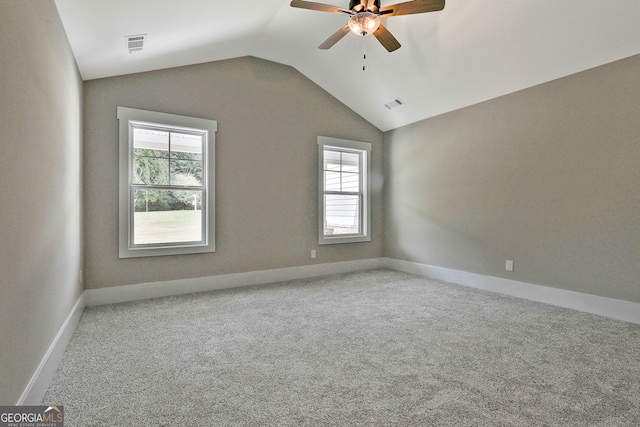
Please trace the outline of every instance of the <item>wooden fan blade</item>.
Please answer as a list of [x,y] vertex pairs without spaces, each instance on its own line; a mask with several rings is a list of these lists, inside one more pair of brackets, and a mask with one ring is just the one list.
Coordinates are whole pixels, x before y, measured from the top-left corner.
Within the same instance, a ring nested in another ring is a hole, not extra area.
[[373,34],[384,47],[390,52],[394,51],[401,47],[400,43],[397,40],[388,30],[388,29],[381,24],[377,30]]
[[292,0],[290,4],[291,7],[320,11],[333,13],[337,13],[348,14],[350,15],[354,13],[349,10],[335,6],[325,4],[306,1],[298,0]]
[[365,5],[365,10],[369,11],[373,11],[374,1],[375,0],[367,0]]
[[402,3],[400,3],[380,8],[379,14],[382,15],[393,16],[413,14],[437,11],[444,9],[445,5],[445,0],[415,0]]
[[325,50],[330,48],[343,38],[346,34],[350,32],[350,28],[347,24],[332,35],[319,46],[319,49]]

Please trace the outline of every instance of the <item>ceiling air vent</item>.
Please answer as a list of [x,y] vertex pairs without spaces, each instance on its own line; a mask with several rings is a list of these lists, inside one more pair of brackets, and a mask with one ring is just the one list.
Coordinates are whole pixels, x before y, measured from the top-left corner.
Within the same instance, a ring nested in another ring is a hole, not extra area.
[[392,101],[386,104],[384,104],[385,107],[390,110],[392,109],[400,106],[405,105],[405,102],[400,99],[401,98],[397,98]]
[[133,52],[141,51],[143,49],[146,36],[146,34],[137,34],[139,35],[134,35],[124,36],[127,40],[127,46],[130,54]]

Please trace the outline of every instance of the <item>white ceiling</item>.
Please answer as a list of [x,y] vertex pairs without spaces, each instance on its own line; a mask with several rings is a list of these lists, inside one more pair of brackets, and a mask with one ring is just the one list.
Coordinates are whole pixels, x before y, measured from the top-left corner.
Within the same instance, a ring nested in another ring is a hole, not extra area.
[[[390,54],[371,35],[365,38],[349,34],[329,50],[318,50],[317,46],[347,22],[346,16],[289,7],[289,0],[90,0],[55,0],[82,75],[86,80],[251,55],[292,66],[380,129],[384,131],[640,53],[640,0],[447,0],[444,11],[386,18],[386,25],[403,46]],[[128,54],[125,35],[148,34],[143,52]],[[383,106],[398,96],[407,104],[389,111]],[[348,0],[316,0],[347,8]],[[382,1],[382,6],[402,2],[398,0]]]

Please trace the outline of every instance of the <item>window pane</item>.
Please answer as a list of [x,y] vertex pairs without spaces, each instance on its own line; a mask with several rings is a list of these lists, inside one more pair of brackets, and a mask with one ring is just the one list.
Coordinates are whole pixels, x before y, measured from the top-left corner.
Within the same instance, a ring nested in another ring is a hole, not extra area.
[[161,157],[168,157],[169,145],[169,132],[160,130],[141,128],[134,128],[133,133],[133,142],[134,154],[137,148],[138,149],[148,150],[155,153],[154,155]]
[[168,184],[169,176],[169,165],[168,161],[169,153],[169,132],[165,131],[135,127],[133,131],[133,184]]
[[176,160],[171,159],[171,185],[190,186],[202,186],[202,161]]
[[179,159],[198,160],[202,160],[203,135],[199,135],[171,132],[171,145],[172,157]]
[[171,150],[171,157],[172,159],[181,160],[187,160],[202,161],[202,154],[196,153],[179,152]]
[[133,172],[133,184],[149,184],[164,185],[169,184],[169,160],[155,157],[134,157],[133,162],[134,171]]
[[352,172],[359,173],[360,154],[343,152],[342,155],[342,172]]
[[340,171],[340,156],[341,152],[337,151],[329,150],[324,150],[324,170]]
[[325,191],[341,191],[341,174],[338,172],[333,172],[325,171]]
[[325,195],[325,218],[324,235],[350,234],[356,234],[360,232],[360,196],[356,195]]
[[195,242],[202,241],[203,229],[202,204],[202,191],[196,190],[181,190],[177,191],[169,190],[135,189],[134,194],[134,244],[158,244],[178,242]]
[[169,157],[169,153],[168,151],[160,150],[156,150],[144,148],[140,148],[134,147],[134,148],[133,152],[134,156],[141,156],[159,158],[167,158]]
[[341,191],[348,192],[359,192],[360,186],[359,174],[349,173],[341,173],[342,182],[342,186]]

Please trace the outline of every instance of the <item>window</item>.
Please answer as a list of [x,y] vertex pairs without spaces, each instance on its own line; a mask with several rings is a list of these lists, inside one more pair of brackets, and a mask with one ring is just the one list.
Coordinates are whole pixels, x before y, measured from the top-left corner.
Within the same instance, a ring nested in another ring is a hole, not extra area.
[[120,258],[211,252],[215,251],[214,238],[214,164],[216,121],[134,109],[118,106],[120,163],[119,210],[119,254]]
[[371,147],[370,143],[318,136],[319,158],[319,244],[327,244],[361,242],[371,241],[370,232],[369,174],[370,167],[369,162]]

